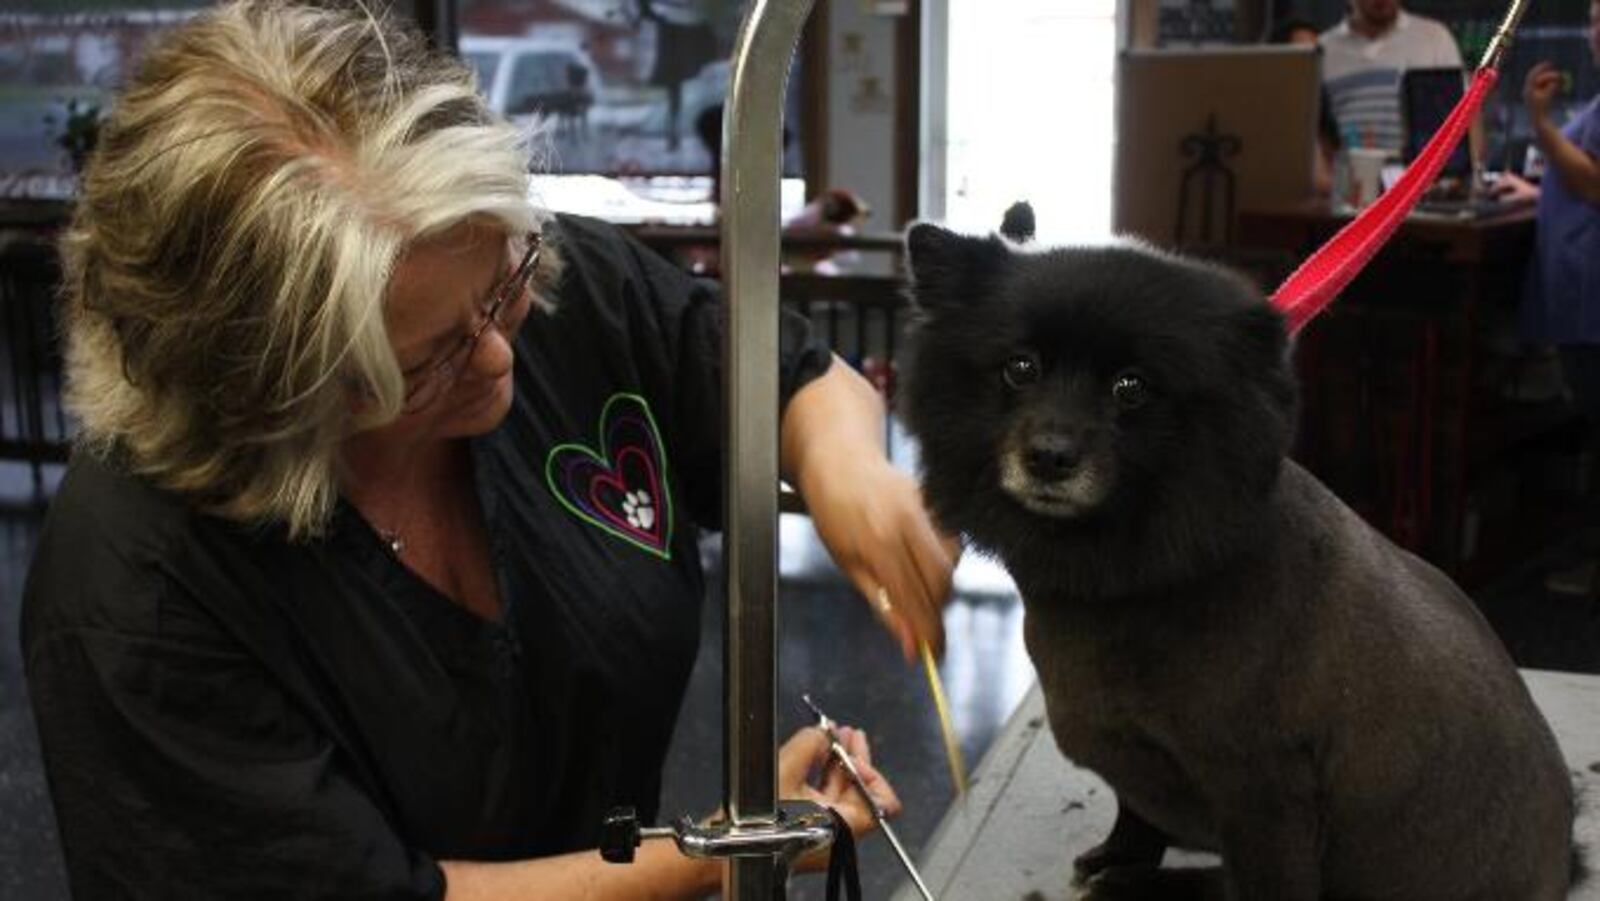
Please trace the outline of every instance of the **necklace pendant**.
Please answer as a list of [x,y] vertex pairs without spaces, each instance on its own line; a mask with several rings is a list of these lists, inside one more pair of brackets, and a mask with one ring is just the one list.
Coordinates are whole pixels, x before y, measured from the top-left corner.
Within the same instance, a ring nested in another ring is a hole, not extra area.
[[398,532],[386,530],[379,530],[379,536],[389,549],[393,555],[397,557],[401,555],[405,547],[405,544]]

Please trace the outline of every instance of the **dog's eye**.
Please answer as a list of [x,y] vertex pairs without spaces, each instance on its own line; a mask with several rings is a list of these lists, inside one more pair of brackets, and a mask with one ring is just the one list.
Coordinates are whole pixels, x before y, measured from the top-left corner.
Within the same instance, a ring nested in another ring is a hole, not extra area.
[[1003,376],[1007,384],[1014,388],[1021,388],[1037,381],[1040,377],[1040,364],[1036,357],[1025,354],[1019,354],[1007,360],[1003,369]]
[[1148,400],[1149,390],[1145,382],[1139,375],[1132,373],[1124,373],[1115,380],[1112,387],[1113,397],[1119,406],[1125,409],[1134,409],[1140,407]]

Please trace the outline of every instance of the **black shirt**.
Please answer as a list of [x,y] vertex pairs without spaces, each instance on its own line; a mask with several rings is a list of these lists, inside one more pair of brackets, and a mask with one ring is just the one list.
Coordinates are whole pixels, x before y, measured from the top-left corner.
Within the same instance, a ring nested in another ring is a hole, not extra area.
[[[502,605],[501,621],[486,621],[453,603],[403,566],[354,508],[341,503],[325,538],[291,544],[278,527],[247,527],[206,515],[103,458],[77,452],[48,517],[25,589],[22,636],[28,681],[72,885],[79,897],[438,897],[444,889],[436,858],[514,859],[592,847],[603,810],[624,803],[654,817],[663,760],[697,649],[703,580],[695,536],[720,518],[720,306],[716,295],[607,225],[563,216],[546,229],[565,259],[554,314],[529,316],[515,340],[515,401],[503,424],[470,444]],[[827,350],[810,343],[803,321],[784,317],[781,384],[784,398],[828,366]]]

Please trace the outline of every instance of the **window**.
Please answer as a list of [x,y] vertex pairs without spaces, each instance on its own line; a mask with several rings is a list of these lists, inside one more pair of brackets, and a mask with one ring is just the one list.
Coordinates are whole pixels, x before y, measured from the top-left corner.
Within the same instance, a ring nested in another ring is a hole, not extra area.
[[[460,54],[474,66],[491,108],[521,125],[543,120],[549,152],[548,169],[555,173],[636,176],[709,176],[713,159],[709,142],[720,139],[721,108],[728,88],[730,55],[745,6],[735,0],[460,0]],[[788,174],[798,174],[798,72],[790,78]]]
[[68,198],[75,189],[75,165],[88,145],[100,112],[151,39],[208,4],[207,0],[166,0],[157,8],[145,2],[118,2],[114,0],[21,0],[0,13],[0,197]]

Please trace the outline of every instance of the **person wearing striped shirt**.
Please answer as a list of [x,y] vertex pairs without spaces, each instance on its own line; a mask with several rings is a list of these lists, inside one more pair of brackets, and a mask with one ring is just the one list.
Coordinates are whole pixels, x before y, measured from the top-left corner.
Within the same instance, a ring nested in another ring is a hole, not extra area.
[[1323,50],[1323,81],[1342,142],[1401,153],[1404,139],[1400,92],[1400,80],[1406,69],[1462,67],[1462,58],[1455,39],[1441,22],[1401,10],[1398,0],[1349,0],[1350,12],[1344,21],[1319,35],[1319,44]]

